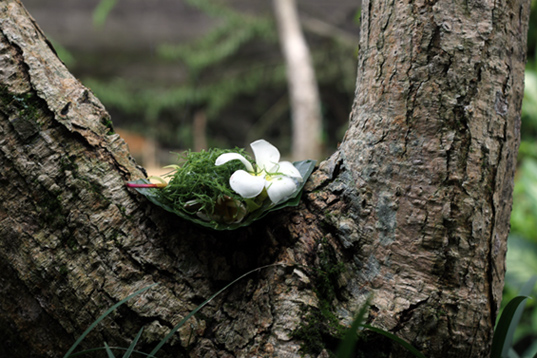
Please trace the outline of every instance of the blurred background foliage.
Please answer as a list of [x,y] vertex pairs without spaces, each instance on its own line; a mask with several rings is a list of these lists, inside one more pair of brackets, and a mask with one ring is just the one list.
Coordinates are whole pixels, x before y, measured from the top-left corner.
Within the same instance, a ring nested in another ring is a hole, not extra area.
[[[171,38],[155,41],[146,55],[103,52],[77,54],[57,40],[54,44],[60,56],[73,73],[96,94],[112,115],[115,127],[149,137],[161,148],[157,162],[164,164],[176,159],[165,156],[170,152],[191,148],[198,151],[202,146],[227,148],[246,147],[255,139],[264,138],[276,145],[285,156],[290,152],[291,132],[290,109],[284,63],[281,53],[271,1],[249,3],[230,0],[176,0],[193,11],[201,13],[211,25],[193,35],[188,40]],[[327,155],[334,151],[346,128],[354,93],[359,25],[359,2],[355,1],[337,23],[323,16],[322,11],[302,11],[302,24],[312,54],[322,102],[324,151]],[[105,31],[116,21],[120,21],[121,14],[132,0],[102,0],[92,2],[94,6],[92,18],[94,28],[105,36]],[[155,73],[168,71],[170,75],[131,74],[127,75],[110,72],[106,60],[124,63],[130,61],[145,62]],[[329,2],[316,0],[310,4],[306,1],[299,1],[299,9],[313,10],[315,3],[326,6]],[[177,31],[181,31],[185,13],[177,13]],[[196,118],[204,118],[200,123],[196,124]]]
[[[194,118],[202,112],[207,121],[204,133],[208,147],[230,148],[236,146],[245,147],[253,140],[262,137],[272,142],[285,153],[290,149],[290,112],[284,68],[270,3],[261,9],[243,4],[237,7],[233,1],[198,0],[183,0],[183,3],[210,18],[214,26],[188,41],[167,40],[155,43],[147,57],[142,58],[125,50],[121,53],[99,52],[74,53],[49,34],[58,53],[74,74],[100,98],[112,115],[115,126],[153,139],[161,149],[159,161],[167,164],[174,161],[174,157],[163,157],[162,153],[195,147]],[[507,270],[502,307],[517,294],[524,283],[537,271],[537,1],[533,0],[528,41],[528,60],[525,77],[525,91],[522,113],[521,141],[515,183],[510,235],[508,243]],[[355,89],[356,61],[359,26],[359,0],[340,24],[334,24],[301,12],[304,30],[313,55],[322,101],[326,154],[333,152],[346,129]],[[533,357],[537,350],[537,300],[529,300],[514,339],[514,347],[520,357]],[[97,30],[105,28],[114,16],[121,16],[122,0],[82,0],[89,7],[87,12]],[[152,74],[133,71],[126,75],[115,74],[111,63],[122,63],[142,62],[151,68]],[[32,5],[39,1],[25,0],[32,15]],[[299,1],[299,10],[307,2]],[[39,0],[44,7],[46,1]]]
[[[519,153],[513,198],[513,206],[511,218],[511,232],[508,242],[507,262],[506,266],[507,270],[502,307],[511,299],[517,295],[523,284],[529,280],[533,275],[537,275],[537,0],[532,0],[531,6],[530,27],[528,37],[528,59],[525,76],[525,90],[522,111],[521,142]],[[514,347],[519,357],[533,357],[537,352],[537,303],[535,295],[537,292],[534,287],[532,299],[526,301],[526,308],[514,337]]]

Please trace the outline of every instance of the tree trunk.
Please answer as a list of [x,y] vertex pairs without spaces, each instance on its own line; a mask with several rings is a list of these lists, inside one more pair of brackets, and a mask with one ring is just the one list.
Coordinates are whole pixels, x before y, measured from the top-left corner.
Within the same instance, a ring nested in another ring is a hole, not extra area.
[[301,29],[297,8],[295,0],[273,0],[274,11],[278,26],[279,37],[286,64],[286,69],[292,116],[292,157],[296,160],[313,159],[317,160],[321,158],[322,120],[320,98],[312,60],[309,49]]
[[[161,357],[294,357],[323,355],[337,343],[338,324],[349,324],[357,310],[372,295],[368,322],[402,337],[430,357],[488,357],[492,331],[501,296],[513,177],[519,133],[529,1],[463,1],[363,2],[357,91],[349,128],[338,151],[320,165],[307,184],[301,205],[268,217],[247,228],[228,232],[215,232],[194,226],[153,205],[124,186],[125,181],[142,177],[144,172],[131,161],[124,142],[113,132],[109,116],[94,95],[69,74],[18,0],[0,1],[0,167],[0,224],[0,330],[3,340],[0,357],[61,357],[75,340],[102,312],[133,292],[158,281],[158,285],[116,310],[84,340],[83,347],[127,346],[143,325],[145,329],[138,350],[148,353],[182,317],[242,273],[264,265],[282,263],[256,272],[226,290],[192,318],[157,355]],[[363,334],[359,348],[365,356],[405,357],[400,347],[371,334]]]
[[410,3],[363,1],[358,83],[350,127],[338,154],[355,183],[358,208],[354,222],[360,245],[360,266],[366,269],[362,275],[375,291],[374,305],[381,313],[373,322],[405,337],[435,356],[486,356],[502,293],[513,180],[520,128],[520,109],[522,100],[529,1],[414,1]]

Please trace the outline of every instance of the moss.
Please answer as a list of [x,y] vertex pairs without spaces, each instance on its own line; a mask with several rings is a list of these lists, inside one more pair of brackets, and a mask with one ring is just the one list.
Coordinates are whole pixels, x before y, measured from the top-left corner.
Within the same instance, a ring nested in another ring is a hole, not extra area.
[[76,162],[75,163],[76,155],[72,155],[68,157],[63,155],[60,159],[60,167],[63,172],[67,171],[71,171],[74,172],[78,170],[78,166]]
[[43,192],[39,195],[40,197],[38,201],[39,205],[37,209],[41,219],[47,226],[54,227],[62,226],[65,221],[65,211],[61,201],[61,196],[55,196],[47,192]]
[[129,220],[133,218],[133,216],[127,214],[127,210],[125,206],[116,204],[117,207],[119,211],[124,218]]
[[69,271],[66,265],[60,265],[59,268],[59,273],[61,276],[65,276],[67,275]]
[[[304,315],[302,322],[292,335],[296,339],[302,341],[301,349],[302,353],[317,356],[325,350],[333,357],[348,327],[342,325],[335,312],[333,303],[337,296],[338,279],[345,269],[343,263],[338,260],[335,252],[325,238],[320,243],[321,248],[318,254],[319,267],[312,274],[313,289],[319,301],[317,307],[308,306],[303,313]],[[355,353],[354,357],[359,358],[374,357],[378,358],[389,357],[392,350],[393,342],[384,336],[368,330],[363,330],[358,334]]]
[[317,355],[325,349],[332,351],[336,348],[346,329],[346,327],[340,324],[339,320],[334,311],[332,304],[337,294],[335,289],[338,285],[337,281],[341,273],[344,272],[344,264],[338,261],[333,250],[325,238],[321,242],[321,249],[319,253],[319,267],[313,272],[312,276],[313,288],[319,301],[317,307],[307,307],[304,313],[304,317],[301,324],[293,333],[293,337],[302,341],[301,349],[303,353]]
[[113,123],[110,117],[108,116],[104,116],[106,117],[102,117],[100,121],[107,129],[107,135],[111,135],[115,133],[115,131],[113,127]]
[[215,210],[216,203],[223,197],[228,197],[238,201],[243,201],[242,197],[232,190],[229,184],[229,179],[234,172],[240,169],[244,169],[244,165],[239,160],[234,160],[220,166],[214,164],[216,160],[221,154],[228,153],[239,153],[253,163],[247,154],[244,149],[227,150],[212,148],[207,151],[194,152],[188,151],[180,155],[179,160],[181,165],[175,166],[175,171],[169,175],[171,178],[167,186],[157,192],[161,201],[172,208],[177,211],[184,211],[190,214],[191,212],[185,209],[195,204],[193,211],[200,211],[212,214]]
[[325,349],[329,351],[333,351],[342,337],[346,328],[340,324],[330,305],[327,301],[322,301],[318,308],[309,308],[301,324],[293,333],[293,338],[298,339],[302,342],[301,349],[303,353],[317,355]]
[[16,94],[12,93],[5,87],[0,87],[0,102],[3,109],[8,116],[10,121],[18,135],[24,140],[26,140],[32,137],[39,132],[40,129],[39,120],[43,115],[44,106],[42,100],[36,96],[33,92],[29,92],[21,94]]
[[78,244],[75,238],[73,237],[72,237],[68,239],[66,243],[69,248],[73,251],[77,251],[78,249]]

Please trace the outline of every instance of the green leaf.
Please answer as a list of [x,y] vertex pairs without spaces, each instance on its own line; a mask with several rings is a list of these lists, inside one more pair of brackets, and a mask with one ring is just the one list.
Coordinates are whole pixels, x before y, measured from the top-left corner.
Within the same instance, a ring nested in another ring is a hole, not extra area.
[[[189,214],[183,211],[177,210],[161,202],[158,195],[157,189],[151,188],[135,188],[135,190],[145,196],[149,201],[165,210],[173,213],[182,218],[198,225],[216,230],[233,230],[247,226],[260,219],[266,216],[268,213],[288,207],[297,206],[300,202],[302,192],[307,180],[315,168],[316,161],[312,160],[305,160],[292,163],[299,171],[303,179],[299,185],[295,194],[291,196],[288,200],[275,206],[266,203],[257,210],[247,215],[244,220],[238,223],[225,224],[213,221],[209,222],[201,219],[194,215]],[[147,180],[141,179],[130,183],[139,184],[145,184],[149,183]]]
[[124,299],[120,301],[111,307],[88,327],[84,332],[75,342],[64,356],[64,358],[68,358],[71,354],[81,342],[87,335],[92,330],[108,315],[112,312],[118,307],[126,302],[132,298],[146,291],[156,285],[158,283],[153,283],[155,284],[150,285],[135,292]]
[[506,347],[507,336],[509,332],[510,326],[514,316],[516,313],[519,306],[529,297],[527,296],[517,296],[510,301],[506,306],[503,311],[497,324],[494,332],[492,345],[491,350],[491,358],[501,358],[506,357],[506,353],[504,356],[504,349],[508,349],[511,347]]
[[369,307],[369,298],[362,307],[356,316],[350,328],[346,332],[342,341],[339,345],[336,355],[337,358],[351,358],[357,341],[357,333],[359,328],[363,326],[364,319],[366,314]]
[[[502,356],[508,355],[509,348],[511,350],[514,335],[517,328],[519,324],[525,305],[521,304],[517,308],[510,322],[509,328],[506,337],[503,349],[502,350]],[[519,295],[520,296],[528,297],[532,292],[535,285],[537,281],[537,276],[532,276],[524,285],[521,289]]]
[[520,357],[513,348],[511,348],[508,350],[507,357],[510,358],[520,358]]

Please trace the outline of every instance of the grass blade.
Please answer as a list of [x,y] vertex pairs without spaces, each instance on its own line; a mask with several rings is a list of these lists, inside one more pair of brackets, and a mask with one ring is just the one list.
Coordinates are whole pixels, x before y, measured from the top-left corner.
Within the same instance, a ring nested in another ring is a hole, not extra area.
[[514,298],[507,304],[502,313],[494,331],[493,340],[491,350],[491,358],[502,358],[506,340],[513,317],[517,311],[518,307],[529,297],[526,296],[518,296]]
[[106,342],[104,344],[105,348],[108,358],[115,358],[115,356],[110,348]]
[[131,344],[128,349],[123,356],[123,358],[129,358],[133,352],[135,347],[141,336],[143,331],[143,327],[142,327],[135,338]]
[[426,358],[422,353],[410,344],[404,340],[393,334],[382,329],[371,326],[367,324],[364,324],[363,327],[379,334],[383,335],[388,338],[404,347],[416,357],[421,358]]
[[259,267],[244,274],[233,281],[217,292],[197,307],[181,320],[169,333],[149,354],[154,356],[160,349],[175,333],[186,321],[216,297],[233,285],[247,276],[253,273],[269,267],[282,266],[287,265],[283,263],[277,263]]
[[366,314],[369,307],[369,298],[360,309],[353,322],[350,328],[347,330],[343,339],[339,345],[336,354],[336,358],[351,358],[357,341],[357,332],[359,328],[363,326],[364,319]]
[[132,298],[146,291],[156,285],[157,283],[151,285],[141,289],[135,292],[117,303],[110,308],[102,315],[95,321],[86,330],[75,342],[64,356],[64,358],[68,358],[71,354],[81,342],[87,335],[92,330],[108,315],[112,312],[118,307],[126,302]]
[[[70,357],[77,357],[85,355],[91,353],[101,351],[106,351],[106,347],[99,347],[95,348],[92,348],[72,354]],[[156,358],[156,357],[141,351],[133,350],[132,354],[133,353],[135,353],[138,355],[144,356],[150,358]],[[129,349],[122,347],[108,347],[113,350],[123,351],[127,351]]]

